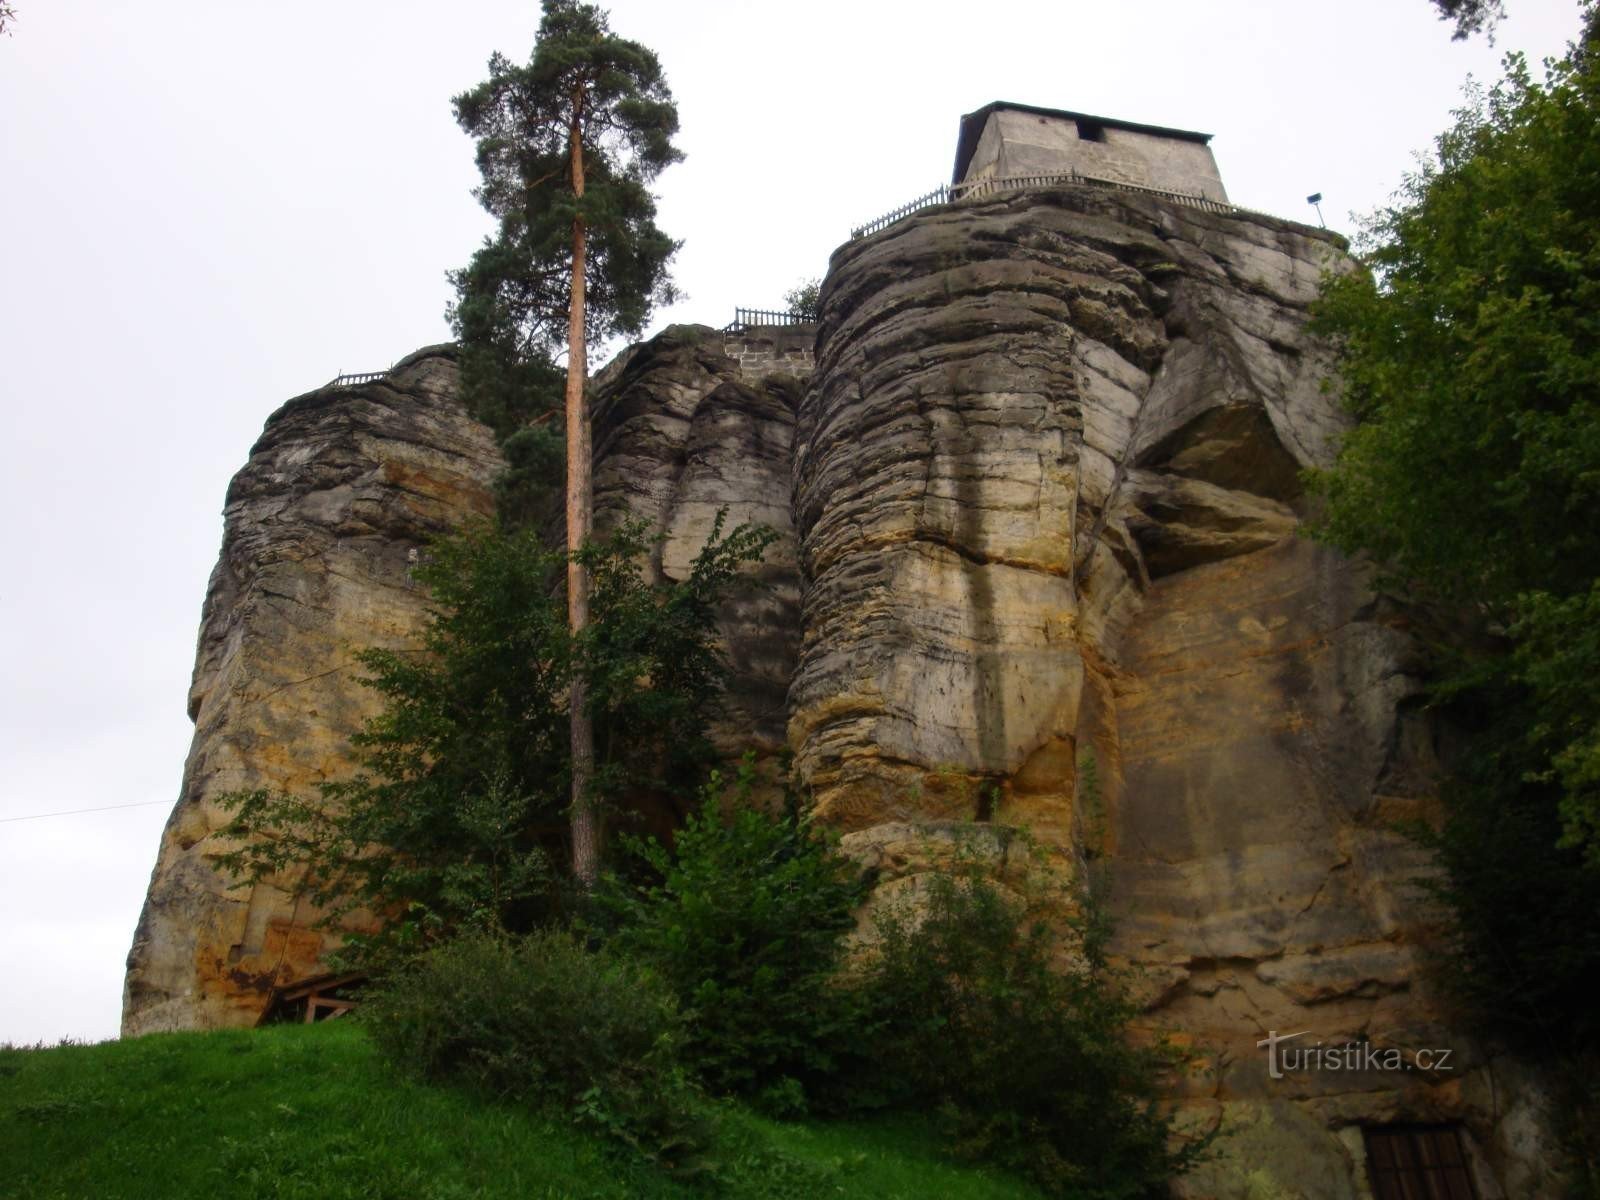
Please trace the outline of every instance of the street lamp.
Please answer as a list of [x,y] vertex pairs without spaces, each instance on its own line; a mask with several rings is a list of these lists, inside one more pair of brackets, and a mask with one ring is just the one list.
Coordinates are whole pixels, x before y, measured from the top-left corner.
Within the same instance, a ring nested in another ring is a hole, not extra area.
[[1307,203],[1313,205],[1316,209],[1320,227],[1326,228],[1320,208],[1320,203],[1323,198],[1322,193],[1318,192],[1307,196]]

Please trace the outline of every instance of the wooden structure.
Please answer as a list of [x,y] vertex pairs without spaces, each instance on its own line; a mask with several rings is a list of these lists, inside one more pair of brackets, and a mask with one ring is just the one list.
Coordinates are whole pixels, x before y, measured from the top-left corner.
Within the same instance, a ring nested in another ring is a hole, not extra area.
[[332,973],[305,979],[277,989],[258,1024],[290,1022],[314,1023],[318,1021],[335,1019],[354,1009],[360,1003],[354,996],[367,979],[366,972],[353,971],[340,973]]

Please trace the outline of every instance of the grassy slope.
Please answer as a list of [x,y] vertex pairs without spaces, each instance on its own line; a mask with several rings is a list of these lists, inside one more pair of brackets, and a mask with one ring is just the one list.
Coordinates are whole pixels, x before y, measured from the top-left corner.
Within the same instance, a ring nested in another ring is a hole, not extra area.
[[566,1197],[794,1197],[833,1196],[1022,1200],[1037,1194],[1015,1181],[941,1162],[936,1140],[913,1124],[779,1124],[741,1115],[730,1117],[729,1144],[721,1154],[731,1177],[720,1191],[676,1182],[608,1153],[599,1143],[562,1124],[508,1106],[396,1079],[382,1066],[355,1022],[337,1022],[313,1027],[154,1036],[132,1041],[36,1050],[0,1050],[0,1196],[47,1200],[158,1200],[226,1196],[230,1200],[383,1198],[422,1200]]

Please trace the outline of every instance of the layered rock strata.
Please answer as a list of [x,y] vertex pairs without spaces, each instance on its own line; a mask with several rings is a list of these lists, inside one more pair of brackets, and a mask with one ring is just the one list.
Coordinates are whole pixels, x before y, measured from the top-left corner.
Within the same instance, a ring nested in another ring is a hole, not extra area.
[[[720,517],[725,533],[746,522],[769,527],[777,538],[724,601],[719,617],[719,639],[730,669],[729,687],[710,734],[722,752],[734,757],[748,749],[767,759],[784,748],[787,722],[786,696],[800,648],[798,549],[790,508],[794,413],[804,382],[795,361],[746,349],[763,341],[750,334],[733,341],[705,326],[673,326],[642,345],[632,347],[596,376],[593,414],[595,519],[602,530],[629,516],[643,520],[662,535],[651,557],[650,572],[657,582],[685,580]],[[780,330],[791,342],[814,331]]]
[[[1412,882],[1425,863],[1390,823],[1428,811],[1435,772],[1428,729],[1414,713],[1419,665],[1403,616],[1381,603],[1352,563],[1297,537],[1302,469],[1328,463],[1341,423],[1324,352],[1305,330],[1322,272],[1349,268],[1337,242],[1322,232],[1265,217],[1210,213],[1110,190],[1022,192],[930,210],[836,251],[824,289],[816,374],[798,414],[794,507],[806,582],[801,660],[790,695],[790,739],[822,815],[848,832],[844,843],[898,888],[938,865],[916,849],[919,828],[937,853],[957,821],[1027,824],[1070,872],[1089,854],[1106,861],[1121,953],[1146,979],[1151,1022],[1203,1048],[1203,1071],[1178,1085],[1188,1125],[1235,1129],[1220,1161],[1177,1186],[1184,1196],[1366,1196],[1363,1124],[1464,1121],[1484,1195],[1529,1194],[1531,1091],[1449,1028],[1421,980],[1417,953],[1437,934]],[[1299,1032],[1290,1046],[1358,1042],[1405,1051],[1450,1047],[1450,1070],[1311,1070],[1272,1079],[1262,1038]]]
[[348,388],[324,388],[290,401],[273,414],[227,493],[222,550],[205,598],[188,708],[196,728],[176,805],[168,822],[127,963],[123,1033],[254,1024],[277,985],[317,974],[337,936],[312,928],[317,913],[295,898],[293,878],[232,890],[206,857],[227,847],[218,834],[230,817],[215,801],[223,792],[262,788],[315,796],[317,784],[349,773],[348,739],[377,708],[351,655],[364,646],[411,646],[424,620],[427,596],[410,575],[420,549],[432,537],[492,511],[492,481],[502,464],[492,433],[467,415],[455,399],[456,369],[452,349],[436,346],[404,358],[384,379]]

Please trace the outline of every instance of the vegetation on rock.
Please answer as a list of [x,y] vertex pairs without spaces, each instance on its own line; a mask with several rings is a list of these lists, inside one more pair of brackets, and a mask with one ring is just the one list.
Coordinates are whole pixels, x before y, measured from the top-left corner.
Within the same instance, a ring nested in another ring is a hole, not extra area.
[[788,311],[806,320],[818,320],[820,315],[820,280],[814,278],[804,280],[785,293],[784,300]]
[[1138,1200],[1184,1172],[1208,1155],[1211,1138],[1182,1139],[1158,1104],[1158,1080],[1185,1067],[1186,1057],[1162,1041],[1141,1044],[1130,1038],[1130,1025],[1140,1010],[1107,954],[1110,925],[1096,900],[1065,882],[1059,865],[1047,862],[1021,831],[1006,831],[1007,857],[1024,861],[999,878],[975,860],[926,877],[911,899],[885,905],[876,916],[873,949],[864,955],[855,982],[872,1036],[876,1080],[889,1102],[937,1108],[958,1155],[999,1163],[1032,1179],[1048,1194],[1095,1200]]
[[[1395,204],[1372,217],[1360,247],[1371,273],[1335,277],[1326,286],[1317,321],[1338,347],[1345,398],[1358,423],[1345,439],[1336,467],[1314,480],[1326,502],[1319,534],[1348,551],[1368,551],[1386,568],[1388,585],[1434,614],[1442,678],[1435,694],[1470,740],[1447,796],[1450,814],[1442,832],[1425,834],[1448,873],[1438,889],[1459,918],[1449,979],[1481,1025],[1562,1072],[1569,1084],[1561,1106],[1593,1124],[1600,1102],[1589,1066],[1600,1044],[1591,998],[1600,980],[1600,944],[1589,917],[1600,905],[1600,701],[1592,685],[1600,667],[1600,235],[1600,59],[1576,48],[1536,79],[1520,56],[1509,56],[1505,80],[1471,97],[1428,161],[1406,179]],[[1593,1176],[1600,1162],[1592,1131],[1575,1148]],[[1592,30],[1596,9],[1584,6],[1585,26]]]

